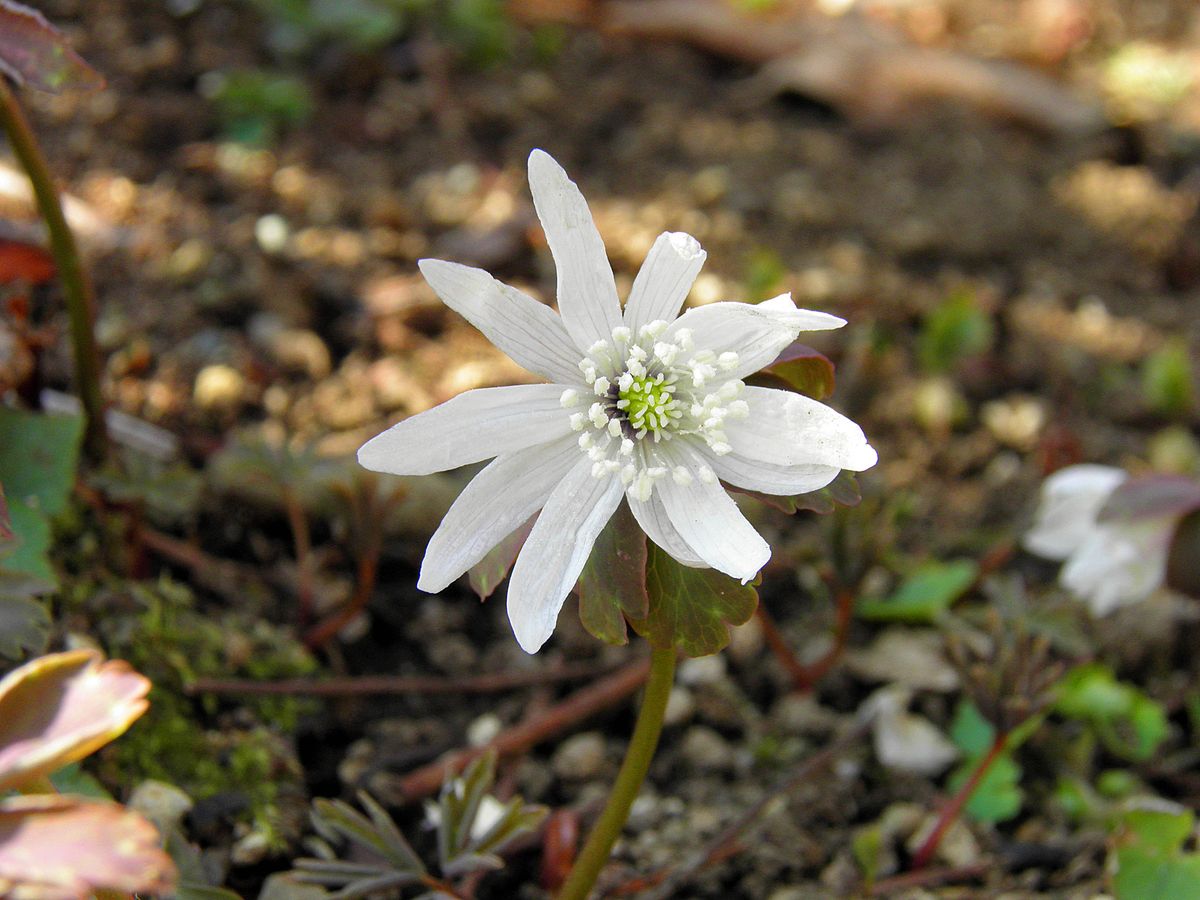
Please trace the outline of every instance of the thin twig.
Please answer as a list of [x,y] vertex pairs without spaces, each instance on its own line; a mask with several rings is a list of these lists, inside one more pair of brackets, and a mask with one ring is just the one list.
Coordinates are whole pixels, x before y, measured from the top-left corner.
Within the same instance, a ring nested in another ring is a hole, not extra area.
[[649,659],[642,659],[629,664],[603,679],[581,690],[549,708],[536,719],[523,721],[502,733],[487,745],[453,752],[400,778],[392,801],[397,803],[414,802],[436,793],[446,777],[459,774],[473,760],[492,749],[502,757],[515,755],[622,701],[635,692],[647,680],[650,664]]
[[305,511],[294,489],[289,484],[282,484],[282,496],[289,526],[292,534],[297,571],[297,617],[301,626],[307,626],[312,616],[314,596],[313,582],[314,576],[314,562],[312,558],[311,532]]
[[573,665],[559,665],[533,671],[504,672],[456,678],[428,676],[365,676],[322,679],[288,679],[273,681],[203,678],[191,682],[186,688],[188,694],[288,695],[293,694],[311,697],[390,695],[411,693],[428,695],[497,693],[520,688],[596,677],[612,670],[610,666],[577,664]]
[[982,859],[962,866],[922,870],[904,873],[876,882],[870,889],[871,896],[893,897],[908,889],[950,884],[974,879],[992,870],[996,864],[994,860]]
[[103,460],[108,453],[108,441],[100,381],[100,357],[95,338],[95,301],[91,284],[82,266],[73,234],[64,216],[58,192],[41,148],[16,98],[4,77],[0,77],[0,123],[13,151],[30,180],[39,212],[46,225],[55,262],[66,300],[71,326],[76,381],[86,418],[84,445],[88,457],[96,462]]

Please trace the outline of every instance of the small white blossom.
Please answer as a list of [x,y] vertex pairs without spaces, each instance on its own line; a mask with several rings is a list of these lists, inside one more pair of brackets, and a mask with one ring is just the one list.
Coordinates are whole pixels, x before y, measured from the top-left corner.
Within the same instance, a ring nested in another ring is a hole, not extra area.
[[1101,511],[1117,489],[1130,477],[1122,469],[1085,463],[1065,468],[1049,476],[1043,485],[1033,528],[1024,536],[1024,547],[1039,556],[1065,562],[1058,577],[1064,587],[1087,602],[1095,615],[1104,616],[1120,607],[1143,600],[1162,586],[1166,573],[1167,556],[1178,515],[1169,515],[1099,521]]
[[471,390],[397,425],[363,445],[357,459],[368,469],[404,475],[430,474],[493,458],[455,501],[428,545],[417,586],[433,593],[444,589],[535,513],[541,512],[513,567],[508,588],[508,612],[517,639],[526,652],[536,652],[552,633],[562,605],[585,564],[596,539],[624,497],[648,537],[683,565],[712,568],[748,582],[770,557],[770,550],[719,483],[771,494],[790,495],[818,490],[844,470],[861,471],[874,465],[878,456],[856,424],[823,404],[795,393],[744,385],[742,379],[772,362],[803,331],[837,329],[846,323],[836,316],[797,308],[788,294],[754,305],[722,301],[678,314],[706,256],[694,237],[664,232],[651,248],[622,310],[603,243],[579,189],[549,155],[537,149],[529,157],[529,179],[535,207],[557,268],[559,313],[481,270],[439,260],[421,260],[419,269],[440,297],[518,363],[551,383]]

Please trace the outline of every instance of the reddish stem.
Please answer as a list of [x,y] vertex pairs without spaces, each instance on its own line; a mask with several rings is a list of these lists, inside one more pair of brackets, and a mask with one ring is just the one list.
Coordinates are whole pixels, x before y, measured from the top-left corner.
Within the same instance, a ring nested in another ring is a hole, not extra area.
[[297,571],[297,583],[298,621],[302,627],[307,625],[312,618],[313,604],[313,565],[310,527],[303,507],[295,493],[290,487],[283,486],[283,501],[293,540]]
[[980,760],[975,769],[950,801],[942,810],[934,828],[915,853],[912,862],[912,869],[917,870],[924,868],[931,860],[945,834],[958,817],[990,768],[1001,755],[1004,750],[1008,736],[1007,732],[999,732],[988,751]]
[[358,560],[355,592],[350,601],[340,610],[314,627],[304,635],[303,641],[309,649],[317,649],[323,646],[368,605],[375,587],[378,571],[378,564],[381,551],[381,541],[373,538],[363,550]]
[[835,666],[845,649],[853,616],[854,602],[854,593],[849,589],[838,587],[834,589],[836,600],[836,616],[833,646],[816,662],[806,665],[798,660],[762,602],[758,604],[757,610],[768,646],[791,676],[796,690],[803,692],[809,691]]

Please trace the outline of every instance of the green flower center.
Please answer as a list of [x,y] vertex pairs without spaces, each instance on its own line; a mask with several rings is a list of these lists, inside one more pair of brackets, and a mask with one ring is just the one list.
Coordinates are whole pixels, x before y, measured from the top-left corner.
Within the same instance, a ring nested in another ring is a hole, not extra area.
[[623,410],[631,426],[639,432],[646,431],[657,434],[668,426],[671,421],[682,414],[676,410],[677,403],[673,395],[675,388],[674,383],[667,383],[662,375],[651,376],[647,375],[634,378],[628,387],[618,391],[618,407]]

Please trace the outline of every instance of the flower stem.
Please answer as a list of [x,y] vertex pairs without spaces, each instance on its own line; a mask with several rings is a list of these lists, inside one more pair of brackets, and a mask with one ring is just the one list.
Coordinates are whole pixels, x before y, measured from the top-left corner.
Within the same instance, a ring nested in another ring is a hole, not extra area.
[[586,900],[592,889],[628,817],[630,810],[643,782],[660,737],[664,715],[674,677],[676,650],[670,649],[653,651],[648,680],[637,721],[623,762],[606,805],[576,860],[557,900]]
[[911,868],[916,871],[926,866],[931,860],[945,834],[956,820],[990,768],[1001,755],[1005,748],[1008,736],[1006,732],[998,731],[992,745],[988,751],[980,760],[975,769],[947,805],[943,808],[933,829],[914,854]]
[[100,359],[94,336],[95,307],[91,286],[83,270],[73,235],[64,216],[58,194],[45,159],[31,128],[6,80],[0,76],[0,124],[17,158],[30,180],[38,208],[49,234],[50,246],[66,299],[70,319],[77,386],[87,421],[84,442],[87,455],[95,462],[106,456],[108,444],[100,386]]

